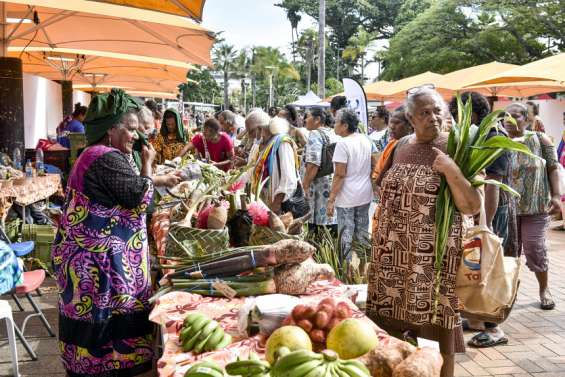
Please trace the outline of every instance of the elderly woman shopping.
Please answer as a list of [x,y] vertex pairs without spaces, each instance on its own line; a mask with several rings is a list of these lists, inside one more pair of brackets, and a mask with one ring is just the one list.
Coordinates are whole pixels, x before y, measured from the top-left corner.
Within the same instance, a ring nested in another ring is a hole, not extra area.
[[380,187],[381,200],[377,207],[376,224],[373,231],[373,252],[368,274],[367,315],[385,330],[398,335],[406,334],[438,341],[444,361],[441,373],[442,377],[454,376],[454,353],[464,349],[463,336],[458,313],[458,300],[455,294],[455,278],[462,254],[462,239],[461,216],[457,213],[455,222],[449,232],[447,248],[441,274],[441,290],[437,312],[437,319],[433,323],[435,275],[434,271],[435,207],[442,174],[446,178],[459,213],[472,215],[478,213],[481,201],[479,192],[467,181],[454,161],[446,154],[447,134],[440,132],[446,107],[440,95],[432,89],[420,88],[409,94],[406,103],[406,116],[413,126],[415,133],[399,140],[384,169],[377,179]]
[[148,320],[150,289],[145,211],[151,199],[154,185],[174,186],[180,180],[174,175],[151,178],[151,166],[156,153],[151,146],[143,146],[141,175],[137,175],[128,156],[137,137],[138,119],[137,112],[142,106],[120,89],[112,89],[111,93],[96,96],[90,104],[85,122],[88,146],[76,161],[68,181],[67,195],[60,224],[52,250],[52,262],[59,292],[59,338],[62,360],[68,376],[135,376],[151,369],[153,356],[152,341],[152,326]]
[[560,193],[558,163],[555,148],[548,136],[541,132],[527,131],[528,124],[528,108],[520,103],[514,103],[506,108],[506,113],[514,119],[514,122],[507,117],[503,123],[511,138],[528,146],[532,153],[542,158],[537,159],[518,153],[513,153],[510,160],[511,172],[511,177],[514,187],[521,195],[517,205],[518,231],[518,239],[519,245],[526,258],[526,264],[535,274],[539,284],[540,308],[546,310],[554,309],[555,303],[548,287],[548,271],[549,265],[547,241],[547,231],[549,226],[551,214],[558,214],[560,210]]
[[306,214],[309,209],[305,200],[297,169],[299,165],[296,144],[288,135],[289,125],[285,118],[273,117],[267,126],[261,126],[262,143],[258,160],[254,169],[252,180],[252,187],[256,188],[268,178],[264,193],[264,200],[272,211],[276,213],[287,212],[292,212],[294,217],[300,217]]
[[337,111],[335,129],[336,134],[342,137],[337,143],[333,157],[334,169],[334,175],[326,209],[327,216],[331,218],[334,214],[334,208],[337,209],[338,232],[341,238],[341,252],[344,259],[351,259],[351,247],[354,239],[361,243],[368,242],[369,209],[373,196],[371,177],[372,168],[376,162],[376,158],[372,156],[372,143],[366,136],[357,132],[359,120],[353,111],[346,109]]

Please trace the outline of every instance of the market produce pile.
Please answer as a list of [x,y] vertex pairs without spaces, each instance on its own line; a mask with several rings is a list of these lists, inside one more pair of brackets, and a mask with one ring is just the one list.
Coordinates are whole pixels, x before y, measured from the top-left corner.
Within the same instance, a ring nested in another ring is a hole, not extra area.
[[[255,377],[439,377],[442,362],[440,354],[436,350],[419,349],[404,342],[380,342],[375,325],[367,318],[354,318],[351,300],[327,297],[314,301],[302,300],[310,285],[318,280],[334,280],[335,272],[329,265],[316,263],[313,258],[316,248],[304,240],[306,218],[294,219],[290,213],[278,216],[270,211],[256,193],[251,192],[241,183],[245,170],[226,173],[210,165],[192,160],[176,160],[161,169],[176,169],[195,179],[183,182],[163,196],[159,206],[172,208],[165,255],[159,256],[164,276],[160,281],[161,287],[151,300],[156,301],[173,290],[202,296],[223,297],[230,300],[236,297],[247,297],[238,309],[238,328],[248,337],[258,336],[264,350],[245,352],[246,358],[241,358],[232,346],[233,339],[220,316],[211,316],[199,311],[197,304],[182,317],[182,324],[175,329],[178,339],[175,348],[192,356],[184,377],[213,377],[232,376]],[[229,359],[221,362],[211,356],[223,350]]]

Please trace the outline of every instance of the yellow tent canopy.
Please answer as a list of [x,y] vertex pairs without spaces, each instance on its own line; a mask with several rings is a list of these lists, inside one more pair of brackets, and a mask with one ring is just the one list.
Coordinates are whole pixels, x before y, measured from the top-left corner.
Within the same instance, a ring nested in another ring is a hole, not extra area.
[[517,65],[501,63],[494,61],[493,62],[462,69],[445,74],[438,82],[438,87],[449,89],[456,91],[461,91],[464,87],[480,81],[486,80],[494,75],[502,73],[514,68],[518,67]]
[[561,84],[553,81],[527,81],[523,82],[504,83],[494,84],[488,84],[476,86],[470,86],[461,91],[473,91],[478,92],[486,96],[497,96],[520,97],[528,97],[543,94],[565,91],[565,84]]
[[372,83],[368,84],[363,87],[368,101],[376,101],[385,100],[383,93],[383,91],[391,85],[391,82],[382,80]]
[[534,81],[554,81],[562,84],[565,83],[565,53],[561,53],[556,55],[523,65],[507,71],[497,74],[496,74],[489,78],[469,84],[469,86],[473,86],[489,84],[495,84],[519,82]]
[[420,74],[396,81],[386,85],[381,92],[382,98],[389,100],[402,100],[406,97],[406,93],[409,89],[421,86],[427,84],[433,84],[440,93],[444,95],[452,92],[452,90],[446,90],[438,85],[441,83],[442,75],[428,71]]
[[95,1],[143,9],[190,17],[201,22],[205,0],[89,0],[91,1]]
[[9,52],[9,56],[21,56],[24,72],[44,77],[53,80],[71,80],[77,83],[85,83],[89,84],[104,83],[104,84],[115,81],[122,81],[126,78],[132,78],[137,77],[143,80],[168,87],[174,87],[186,82],[188,69],[184,67],[171,66],[154,62],[120,59],[109,57],[76,53],[54,53],[50,51],[38,51],[30,52],[26,51],[22,53],[14,52]]
[[[184,17],[86,0],[13,0],[9,2],[1,1],[5,3],[9,23],[7,29],[7,43],[9,48],[19,48],[33,51],[34,48],[49,48],[54,51],[62,49],[84,50],[167,59],[181,62],[205,65],[211,65],[210,50],[214,41],[213,33]],[[33,22],[35,11],[40,21],[37,25]]]

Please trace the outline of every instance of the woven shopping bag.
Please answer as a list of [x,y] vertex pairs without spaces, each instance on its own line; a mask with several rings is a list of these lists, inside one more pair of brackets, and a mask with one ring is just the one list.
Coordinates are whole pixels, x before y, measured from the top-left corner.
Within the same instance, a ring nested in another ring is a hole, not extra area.
[[275,231],[268,227],[260,226],[253,224],[251,230],[251,234],[249,240],[249,245],[252,246],[268,245],[279,241],[285,239],[304,240],[306,233],[304,230],[298,235],[292,235],[282,232]]
[[464,318],[501,324],[508,316],[516,299],[519,283],[520,259],[513,257],[505,257],[501,239],[492,232],[486,225],[486,216],[483,204],[481,204],[480,224],[469,229],[463,242],[463,253],[459,270],[457,274],[456,287],[456,293],[460,300],[461,314]]
[[229,248],[229,236],[227,227],[219,230],[194,228],[177,224],[172,224],[169,229],[165,254],[168,256],[185,257],[189,260],[198,260],[205,259],[208,254],[212,254]]

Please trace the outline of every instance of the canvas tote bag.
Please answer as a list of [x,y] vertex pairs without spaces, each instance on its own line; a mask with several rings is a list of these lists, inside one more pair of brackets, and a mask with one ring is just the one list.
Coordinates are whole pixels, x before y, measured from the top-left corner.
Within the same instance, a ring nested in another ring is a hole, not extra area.
[[505,257],[501,239],[487,227],[484,203],[481,203],[480,221],[478,226],[474,226],[468,230],[463,242],[463,253],[459,270],[457,274],[456,287],[456,293],[460,300],[460,313],[465,318],[501,324],[508,316],[515,301],[519,284],[520,258]]

